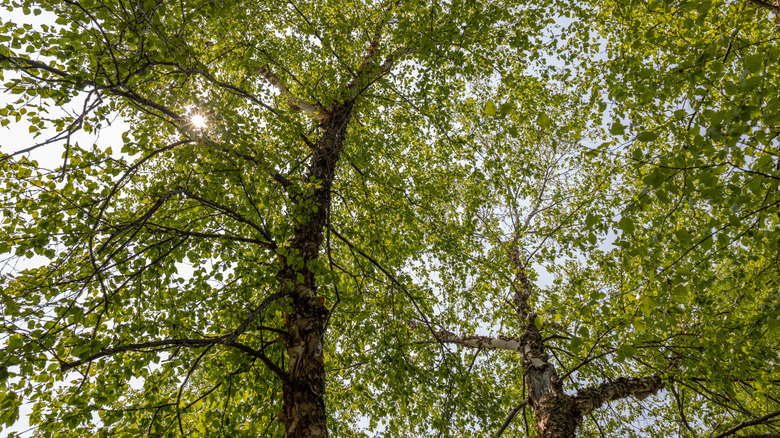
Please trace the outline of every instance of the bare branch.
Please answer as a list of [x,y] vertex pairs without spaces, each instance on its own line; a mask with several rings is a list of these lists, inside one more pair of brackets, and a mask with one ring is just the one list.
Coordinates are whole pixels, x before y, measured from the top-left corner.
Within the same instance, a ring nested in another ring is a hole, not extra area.
[[[722,438],[727,436],[732,435],[738,431],[746,427],[757,425],[765,423],[772,418],[780,416],[780,411],[776,411],[771,413],[755,419],[743,422],[722,433],[717,435],[711,438]],[[756,437],[763,435],[749,435]],[[777,436],[780,436],[780,434],[773,434]]]
[[501,436],[519,411],[521,409],[529,404],[529,399],[525,398],[509,413],[501,426],[496,433],[496,437],[500,438]]

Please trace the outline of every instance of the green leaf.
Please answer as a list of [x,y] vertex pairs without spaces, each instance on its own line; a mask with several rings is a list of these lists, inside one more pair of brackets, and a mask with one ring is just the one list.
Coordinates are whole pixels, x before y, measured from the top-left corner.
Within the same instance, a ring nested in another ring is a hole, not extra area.
[[623,344],[618,350],[618,355],[623,356],[621,357],[626,358],[630,359],[633,358],[636,353],[636,351],[634,347],[628,344]]
[[501,104],[499,108],[499,113],[503,116],[509,115],[515,111],[515,107],[513,103],[511,102],[506,102],[502,104]]
[[760,52],[747,56],[744,61],[744,66],[747,71],[752,72],[756,72],[761,71],[764,57],[764,55]]
[[493,101],[488,101],[485,105],[484,112],[487,116],[494,117],[497,115],[497,109]]
[[667,177],[666,170],[660,167],[655,167],[647,176],[643,178],[643,183],[648,186],[656,188],[660,187],[665,182]]
[[619,228],[625,233],[627,234],[631,234],[635,231],[635,227],[634,223],[632,219],[626,216],[622,217],[618,224]]
[[637,140],[639,141],[646,142],[650,142],[656,140],[658,137],[657,133],[651,132],[642,132],[637,135]]

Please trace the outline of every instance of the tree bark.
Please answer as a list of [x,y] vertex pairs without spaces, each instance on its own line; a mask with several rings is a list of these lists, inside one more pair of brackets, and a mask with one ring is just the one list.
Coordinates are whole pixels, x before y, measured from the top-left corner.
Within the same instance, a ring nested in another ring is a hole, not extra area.
[[282,418],[288,438],[324,437],[328,435],[326,425],[326,409],[324,400],[325,376],[323,353],[323,340],[328,311],[317,295],[316,275],[309,269],[310,263],[318,257],[331,198],[331,191],[336,165],[339,159],[351,114],[352,102],[334,104],[328,112],[328,116],[323,125],[323,132],[312,155],[307,179],[315,186],[308,196],[303,195],[295,201],[299,212],[309,217],[308,221],[296,224],[294,236],[288,247],[291,256],[283,261],[284,270],[279,275],[285,286],[292,289],[292,309],[287,321],[288,330],[287,351],[289,360],[287,381],[283,384],[283,400],[284,404]]
[[608,401],[621,399],[632,395],[641,400],[663,387],[663,380],[658,375],[642,378],[621,378],[579,391],[575,397],[564,393],[562,382],[554,366],[548,361],[548,357],[541,333],[535,322],[536,315],[532,310],[528,301],[532,293],[532,285],[526,274],[526,267],[519,261],[519,249],[515,247],[510,250],[510,261],[516,272],[514,292],[514,301],[523,331],[520,340],[523,366],[526,372],[525,380],[528,390],[530,403],[534,411],[537,434],[539,438],[573,438],[584,417]]

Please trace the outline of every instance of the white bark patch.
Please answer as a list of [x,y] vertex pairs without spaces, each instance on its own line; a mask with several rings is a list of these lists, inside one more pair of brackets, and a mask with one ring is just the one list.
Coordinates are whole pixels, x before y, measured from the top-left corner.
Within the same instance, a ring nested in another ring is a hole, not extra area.
[[316,295],[312,289],[301,284],[296,284],[296,291],[300,296],[308,298],[312,298]]
[[508,350],[513,351],[520,351],[521,345],[517,339],[501,336],[495,338],[486,336],[460,336],[445,330],[435,333],[440,341],[444,342],[457,344],[472,348]]
[[524,345],[522,350],[525,358],[529,361],[530,365],[534,367],[542,367],[548,364],[545,360],[538,356],[532,355],[533,347],[528,343]]

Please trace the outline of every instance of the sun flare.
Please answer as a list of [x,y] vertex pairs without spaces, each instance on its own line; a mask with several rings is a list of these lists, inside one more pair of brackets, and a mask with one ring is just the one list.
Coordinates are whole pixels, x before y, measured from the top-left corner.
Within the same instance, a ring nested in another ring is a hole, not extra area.
[[192,124],[195,128],[200,129],[205,128],[207,125],[207,120],[204,116],[197,114],[193,115],[192,115],[190,120]]

